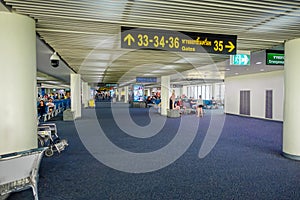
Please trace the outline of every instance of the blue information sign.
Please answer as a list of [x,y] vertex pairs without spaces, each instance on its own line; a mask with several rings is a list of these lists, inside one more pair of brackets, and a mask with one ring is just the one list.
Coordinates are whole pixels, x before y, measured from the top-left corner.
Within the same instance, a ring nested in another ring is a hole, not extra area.
[[136,77],[136,82],[139,83],[156,83],[157,82],[157,78],[155,77]]

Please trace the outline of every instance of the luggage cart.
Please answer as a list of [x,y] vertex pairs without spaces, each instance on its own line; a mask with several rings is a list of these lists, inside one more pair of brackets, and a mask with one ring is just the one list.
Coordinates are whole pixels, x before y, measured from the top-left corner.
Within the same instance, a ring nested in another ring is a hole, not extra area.
[[55,123],[43,123],[39,124],[39,127],[46,127],[50,128],[51,134],[52,137],[55,138],[59,138],[57,132],[57,128]]
[[60,139],[58,136],[56,125],[57,124],[51,123],[43,123],[38,126],[38,137],[39,145],[43,147],[48,147],[45,151],[45,156],[50,157],[54,155],[54,151],[55,152],[61,153],[68,145],[68,143],[66,139]]
[[37,148],[24,151],[0,155],[0,199],[3,200],[7,198],[10,193],[15,192],[22,191],[27,189],[32,188],[34,199],[38,200],[38,185],[39,175],[38,171],[39,171],[40,164],[43,154],[47,147],[43,147],[41,148]]
[[48,144],[52,139],[51,135],[51,130],[49,126],[43,126],[39,125],[38,128],[38,138],[39,146],[40,146],[44,147],[48,145]]

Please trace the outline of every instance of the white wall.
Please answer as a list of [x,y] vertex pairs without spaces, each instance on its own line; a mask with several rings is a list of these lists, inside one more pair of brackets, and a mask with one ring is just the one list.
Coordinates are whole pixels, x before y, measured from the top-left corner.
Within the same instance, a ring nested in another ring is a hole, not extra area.
[[239,114],[240,98],[240,90],[250,90],[250,117],[265,118],[265,96],[266,90],[273,90],[273,120],[283,121],[283,111],[284,89],[284,74],[283,69],[279,71],[262,73],[258,74],[247,75],[225,78],[225,113],[235,114]]

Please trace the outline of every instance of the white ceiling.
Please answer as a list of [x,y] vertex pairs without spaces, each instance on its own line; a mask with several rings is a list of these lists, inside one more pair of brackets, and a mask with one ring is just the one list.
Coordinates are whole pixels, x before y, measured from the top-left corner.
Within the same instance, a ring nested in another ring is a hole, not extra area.
[[[177,74],[172,76],[174,80],[199,80],[203,79],[212,80],[219,80],[232,75],[252,73],[282,69],[284,66],[276,67],[264,66],[264,54],[261,50],[273,48],[279,46],[283,47],[284,41],[300,37],[300,0],[281,1],[277,0],[203,0],[199,1],[193,0],[85,0],[78,1],[72,0],[53,0],[49,1],[41,0],[4,0],[5,5],[17,13],[28,15],[36,20],[36,29],[39,37],[61,56],[73,72],[80,73],[85,81],[91,83],[106,82],[123,84],[134,80],[136,76],[157,76]],[[178,53],[165,51],[120,49],[120,26],[154,29],[161,29],[202,33],[207,33],[237,35],[237,49],[254,52],[250,67],[234,67],[228,65],[228,56],[212,54],[194,53]],[[45,74],[50,70],[54,76],[63,78],[68,74],[63,74],[57,69],[46,69]],[[262,65],[256,65],[257,61],[262,61]]]

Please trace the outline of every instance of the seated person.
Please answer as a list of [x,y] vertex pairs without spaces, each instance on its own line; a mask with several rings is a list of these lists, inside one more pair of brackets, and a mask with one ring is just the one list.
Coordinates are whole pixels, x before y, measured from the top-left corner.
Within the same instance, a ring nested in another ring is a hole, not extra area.
[[157,105],[161,103],[161,99],[160,98],[156,98],[154,102],[155,102],[156,106]]
[[151,97],[149,95],[146,100],[146,107],[154,105],[153,104],[153,102]]
[[53,100],[54,99],[50,98],[49,97],[48,102],[46,105],[48,107],[48,111],[50,112],[54,111],[55,106],[53,102]]
[[216,100],[215,100],[213,96],[211,102],[212,103],[212,107],[213,109],[217,109],[218,108]]
[[161,99],[157,97],[154,101],[154,108],[158,109],[158,111],[160,111]]
[[179,100],[175,102],[175,108],[173,109],[180,110],[180,113],[183,113],[185,109],[184,108],[183,103],[181,99],[179,99]]
[[190,99],[190,104],[191,108],[196,109],[197,107],[197,100],[196,100],[193,98]]
[[179,99],[179,100],[175,102],[175,109],[182,109],[183,107],[183,103],[181,99]]

